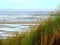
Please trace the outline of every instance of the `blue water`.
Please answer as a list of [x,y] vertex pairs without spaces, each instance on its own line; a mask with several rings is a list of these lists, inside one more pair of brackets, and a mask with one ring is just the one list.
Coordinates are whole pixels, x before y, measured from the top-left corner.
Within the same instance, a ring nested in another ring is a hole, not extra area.
[[[48,14],[47,16],[41,15],[43,16],[36,16],[24,15],[25,16],[21,15],[17,16],[19,15],[0,15],[0,22],[22,22],[20,21],[25,22],[36,22],[41,20],[39,19],[44,19],[48,17]],[[30,27],[26,25],[32,25],[32,24],[0,24],[0,30],[3,30],[1,31],[0,32],[0,36],[6,36],[11,34],[9,34],[4,32],[4,31],[8,32],[12,32],[10,31],[15,32],[13,31],[22,32],[26,32],[29,28]],[[36,24],[33,24],[33,26],[34,25]]]

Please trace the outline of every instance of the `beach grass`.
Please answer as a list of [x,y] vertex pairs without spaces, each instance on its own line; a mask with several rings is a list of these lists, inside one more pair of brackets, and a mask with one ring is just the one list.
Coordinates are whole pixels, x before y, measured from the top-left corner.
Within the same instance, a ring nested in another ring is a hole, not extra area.
[[[20,34],[16,33],[16,36],[8,37],[6,38],[8,39],[0,39],[0,45],[60,45],[60,15],[59,17],[60,14],[57,13],[57,15],[56,13],[54,18],[50,18],[52,17],[45,19],[43,22],[45,23],[40,23],[40,25],[38,27],[37,25],[34,27],[30,29],[27,29],[31,31],[29,33],[28,31],[23,33],[24,34]],[[50,14],[50,16],[51,16],[51,15]]]

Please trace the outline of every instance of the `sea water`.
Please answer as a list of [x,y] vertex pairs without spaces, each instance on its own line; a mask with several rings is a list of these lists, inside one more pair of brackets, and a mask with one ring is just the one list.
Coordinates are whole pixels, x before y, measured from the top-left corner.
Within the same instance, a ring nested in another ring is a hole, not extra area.
[[[48,17],[49,16],[43,16],[45,15],[40,16],[36,16],[24,15],[1,15],[0,18],[0,22],[29,22],[33,23],[31,22],[37,22],[41,20],[39,19],[44,19]],[[15,31],[20,32],[24,32],[29,29],[29,25],[36,25],[34,24],[30,24],[26,23],[28,24],[24,24],[22,23],[23,24],[17,23],[19,24],[15,23],[17,24],[12,23],[14,24],[7,24],[9,23],[5,24],[4,23],[2,24],[0,23],[0,36],[5,36],[10,35]],[[10,33],[9,34],[9,32],[10,32]]]

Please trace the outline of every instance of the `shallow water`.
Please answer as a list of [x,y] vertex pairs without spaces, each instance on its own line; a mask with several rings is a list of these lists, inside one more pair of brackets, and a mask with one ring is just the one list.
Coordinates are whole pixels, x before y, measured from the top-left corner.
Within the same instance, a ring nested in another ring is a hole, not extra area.
[[[36,22],[41,20],[39,19],[44,19],[48,17],[49,16],[27,16],[29,15],[23,16],[16,16],[12,15],[14,16],[10,16],[2,15],[4,16],[0,16],[0,22]],[[36,25],[34,24],[0,24],[0,36],[6,36],[11,34],[12,33],[8,34],[10,32],[14,32],[15,31],[20,32],[25,31],[29,29],[29,25]],[[6,33],[5,34],[5,32],[6,32]]]

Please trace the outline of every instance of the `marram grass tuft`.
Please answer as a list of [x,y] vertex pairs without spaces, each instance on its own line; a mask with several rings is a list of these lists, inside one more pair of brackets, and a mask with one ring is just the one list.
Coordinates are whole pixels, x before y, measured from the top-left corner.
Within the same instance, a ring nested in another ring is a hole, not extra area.
[[36,26],[31,29],[27,29],[31,31],[30,32],[26,32],[22,34],[18,34],[15,36],[9,37],[6,39],[0,39],[0,45],[60,45],[60,15],[59,17],[60,13],[59,15],[57,14],[56,13],[54,18],[48,18],[44,21],[42,21],[44,22],[40,24],[39,22],[40,25],[38,27]]

